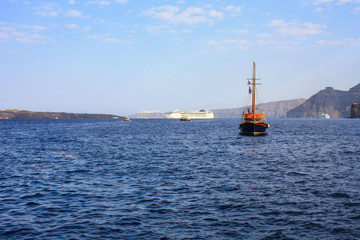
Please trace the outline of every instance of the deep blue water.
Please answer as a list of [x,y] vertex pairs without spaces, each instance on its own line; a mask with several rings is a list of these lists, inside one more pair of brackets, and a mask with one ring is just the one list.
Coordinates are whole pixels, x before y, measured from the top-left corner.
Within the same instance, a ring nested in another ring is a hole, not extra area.
[[238,119],[216,119],[185,122],[177,120],[134,120],[130,122],[115,120],[0,120],[0,239],[261,239],[360,239],[360,120],[344,119],[317,120],[273,119],[266,137],[249,137],[239,135]]

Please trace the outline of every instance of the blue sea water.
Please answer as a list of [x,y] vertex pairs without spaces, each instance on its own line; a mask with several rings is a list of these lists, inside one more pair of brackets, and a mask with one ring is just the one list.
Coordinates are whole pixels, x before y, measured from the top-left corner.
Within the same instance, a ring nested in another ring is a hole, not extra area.
[[208,239],[360,239],[360,119],[271,119],[267,137],[251,137],[239,135],[238,119],[195,120],[190,122],[181,122],[177,120],[135,120],[126,123],[118,120],[0,120],[0,239]]

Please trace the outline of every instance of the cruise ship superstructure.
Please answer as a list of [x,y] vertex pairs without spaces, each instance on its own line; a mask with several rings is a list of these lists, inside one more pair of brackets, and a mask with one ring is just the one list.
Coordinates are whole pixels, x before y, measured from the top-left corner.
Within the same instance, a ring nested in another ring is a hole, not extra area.
[[192,119],[213,119],[214,117],[214,116],[213,112],[204,110],[196,111],[192,111],[182,112],[178,110],[175,110],[170,113],[171,114],[165,115],[167,119],[179,119],[182,117],[187,116]]

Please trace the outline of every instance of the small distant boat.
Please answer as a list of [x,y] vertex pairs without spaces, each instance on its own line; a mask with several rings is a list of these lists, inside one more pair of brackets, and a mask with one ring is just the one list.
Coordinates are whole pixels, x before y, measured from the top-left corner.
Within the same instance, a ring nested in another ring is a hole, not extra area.
[[125,117],[123,121],[128,122],[132,121],[128,118],[126,117]]
[[180,120],[183,121],[191,121],[191,118],[187,115],[185,115],[181,117]]
[[241,133],[245,135],[252,135],[250,136],[262,135],[266,134],[266,129],[271,126],[267,123],[267,122],[265,114],[262,110],[255,107],[256,105],[255,101],[256,87],[257,85],[261,85],[261,83],[257,83],[256,80],[261,80],[256,78],[256,63],[257,62],[253,61],[253,76],[254,77],[246,79],[248,80],[249,90],[249,94],[252,94],[252,107],[250,108],[246,108],[243,112],[242,118],[239,127],[241,129]]
[[322,119],[328,119],[331,117],[326,113],[322,113],[320,117]]

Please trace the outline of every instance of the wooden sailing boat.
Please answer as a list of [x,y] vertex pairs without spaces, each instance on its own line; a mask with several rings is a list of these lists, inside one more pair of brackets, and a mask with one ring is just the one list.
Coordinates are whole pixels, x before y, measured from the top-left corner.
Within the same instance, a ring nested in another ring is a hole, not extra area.
[[241,129],[241,133],[245,135],[251,135],[253,136],[258,135],[262,135],[266,134],[266,129],[270,126],[267,122],[265,114],[262,110],[255,107],[256,105],[255,101],[256,97],[255,95],[256,93],[256,87],[257,85],[261,85],[262,84],[255,81],[259,80],[261,80],[256,78],[256,63],[257,62],[253,61],[253,76],[252,78],[248,78],[249,91],[252,95],[252,104],[251,108],[245,108],[242,117],[239,127]]

